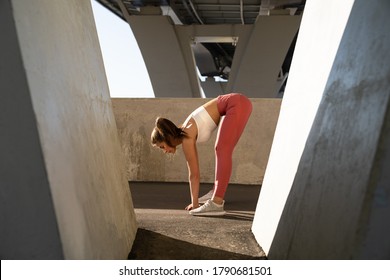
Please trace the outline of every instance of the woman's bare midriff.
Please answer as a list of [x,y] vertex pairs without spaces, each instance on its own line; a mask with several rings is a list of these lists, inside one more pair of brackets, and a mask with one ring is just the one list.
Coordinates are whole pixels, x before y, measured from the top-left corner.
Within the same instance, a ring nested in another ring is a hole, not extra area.
[[213,99],[204,104],[203,106],[209,114],[214,121],[217,126],[218,126],[221,116],[220,118],[220,112],[219,114],[217,103],[217,98]]

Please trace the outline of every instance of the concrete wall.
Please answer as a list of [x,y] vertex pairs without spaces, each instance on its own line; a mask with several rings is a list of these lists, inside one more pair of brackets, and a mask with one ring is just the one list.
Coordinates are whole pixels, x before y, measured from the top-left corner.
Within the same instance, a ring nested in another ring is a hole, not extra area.
[[390,8],[390,3],[385,0],[367,1],[361,0],[340,2],[335,0],[324,3],[317,1],[307,1],[293,61],[272,149],[252,229],[259,243],[271,259],[388,259],[390,255],[390,221],[389,177],[386,173],[389,168],[389,120],[390,56],[388,50],[390,46],[390,35],[387,29],[390,24],[390,20],[386,13]]
[[[112,99],[113,107],[123,151],[126,158],[127,174],[129,181],[151,181],[174,182],[188,182],[188,173],[185,158],[180,147],[174,156],[166,155],[159,149],[151,147],[150,136],[157,116],[162,116],[172,120],[175,124],[180,125],[191,112],[209,99],[168,98],[162,99]],[[261,184],[267,163],[276,124],[278,118],[281,99],[251,99],[253,106],[253,111],[246,128],[235,150],[233,157],[233,171],[230,183],[253,184]],[[198,145],[198,151],[200,156],[201,182],[214,183],[214,148],[216,132],[209,141]]]
[[1,131],[1,210],[1,259],[50,259],[54,258],[77,259],[108,259],[127,258],[137,229],[130,192],[124,170],[124,161],[121,153],[118,136],[97,36],[90,1],[71,0],[67,1],[37,0],[32,6],[29,1],[0,1],[1,36],[6,39],[0,46],[1,57],[7,68],[1,66]]

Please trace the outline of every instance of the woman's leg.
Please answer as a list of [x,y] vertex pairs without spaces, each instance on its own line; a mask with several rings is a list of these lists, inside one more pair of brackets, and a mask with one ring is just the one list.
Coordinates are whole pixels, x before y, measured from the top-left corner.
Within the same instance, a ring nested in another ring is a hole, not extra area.
[[218,97],[218,106],[221,116],[225,116],[221,120],[217,136],[215,147],[216,164],[215,169],[215,188],[214,196],[223,199],[229,182],[232,171],[232,155],[235,147],[243,132],[252,110],[252,105],[248,98],[239,94],[229,94]]

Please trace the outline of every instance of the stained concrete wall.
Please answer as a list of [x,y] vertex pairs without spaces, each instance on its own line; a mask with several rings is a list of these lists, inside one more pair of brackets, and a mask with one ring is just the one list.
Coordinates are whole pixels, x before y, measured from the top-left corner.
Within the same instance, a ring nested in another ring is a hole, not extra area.
[[[151,181],[174,182],[188,182],[188,172],[184,155],[180,147],[174,156],[166,155],[159,149],[152,147],[150,143],[150,136],[157,116],[162,116],[172,120],[175,124],[180,125],[193,110],[205,103],[209,99],[167,98],[145,99],[112,99],[113,107],[123,151],[126,159],[127,174],[129,181]],[[278,118],[281,99],[251,99],[253,106],[253,111],[246,128],[233,154],[233,172],[231,178],[231,183],[250,184],[261,184],[267,163],[276,124]],[[198,144],[198,149],[201,172],[201,182],[214,183],[214,148],[216,132],[208,142]]]
[[32,6],[29,1],[14,0],[0,2],[1,37],[7,39],[0,46],[0,54],[2,59],[1,76],[1,98],[0,122],[2,134],[1,140],[1,198],[0,208],[1,222],[1,259],[125,259],[131,248],[137,227],[118,137],[94,21],[90,1],[71,0],[67,1],[36,0]]
[[[389,61],[390,35],[388,31],[390,3],[385,0],[368,1],[358,0],[354,1],[328,1],[324,3],[317,1],[307,1],[292,65],[268,166],[258,204],[252,230],[270,259],[386,259],[390,258],[390,220],[389,177],[385,170],[389,170],[389,124],[390,70]],[[316,62],[317,72],[313,73],[311,65],[320,56],[325,63]],[[309,95],[314,96],[303,104],[302,98]],[[299,112],[307,112],[305,122]],[[312,84],[309,77],[314,78],[318,83]],[[326,8],[326,16],[321,12]],[[316,26],[315,31],[310,28]]]

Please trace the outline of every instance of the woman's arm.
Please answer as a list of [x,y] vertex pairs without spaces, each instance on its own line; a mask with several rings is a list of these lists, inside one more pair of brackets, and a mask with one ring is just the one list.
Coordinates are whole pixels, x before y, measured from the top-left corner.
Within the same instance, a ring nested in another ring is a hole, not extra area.
[[200,178],[200,174],[198,156],[196,142],[194,139],[184,139],[182,143],[182,147],[186,158],[188,170],[190,190],[191,194],[191,204],[186,207],[186,210],[190,210],[199,207],[198,196],[199,198]]

